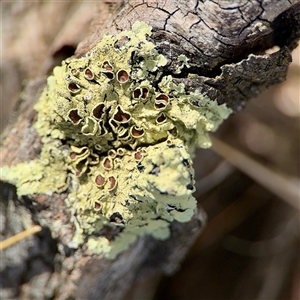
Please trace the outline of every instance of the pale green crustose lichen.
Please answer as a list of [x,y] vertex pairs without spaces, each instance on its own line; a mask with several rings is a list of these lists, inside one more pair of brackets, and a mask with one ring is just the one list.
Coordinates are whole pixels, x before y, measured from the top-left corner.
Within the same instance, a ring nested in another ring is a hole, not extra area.
[[[54,69],[53,76],[48,77],[48,85],[35,107],[38,112],[38,120],[34,126],[42,138],[42,151],[39,159],[14,166],[2,168],[2,178],[16,183],[19,195],[26,195],[38,193],[57,193],[68,191],[67,205],[70,209],[76,230],[71,246],[76,247],[84,243],[94,252],[112,258],[125,249],[139,236],[148,234],[158,239],[167,239],[170,233],[169,226],[171,221],[188,222],[192,217],[196,208],[196,202],[192,194],[194,190],[193,170],[191,158],[197,145],[204,148],[211,146],[207,133],[215,130],[218,126],[231,112],[225,105],[220,105],[198,93],[186,93],[183,84],[176,85],[172,81],[172,76],[163,76],[161,69],[168,64],[168,60],[155,49],[155,45],[146,38],[151,35],[151,27],[141,22],[136,22],[130,31],[125,31],[115,36],[104,36],[98,45],[82,57],[68,59]],[[188,59],[182,55],[178,57],[178,69],[174,72],[179,74],[184,66],[188,66]]]

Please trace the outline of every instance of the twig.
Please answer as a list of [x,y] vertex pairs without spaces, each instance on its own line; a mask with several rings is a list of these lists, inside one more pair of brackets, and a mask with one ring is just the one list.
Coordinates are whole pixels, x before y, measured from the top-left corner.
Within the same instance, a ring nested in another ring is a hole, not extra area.
[[[213,143],[212,148],[215,152],[235,166],[246,174],[254,180],[259,183],[266,188],[279,197],[287,203],[298,210],[300,210],[299,204],[299,200],[300,184],[299,180],[292,178],[288,178],[282,175],[271,170],[244,154],[213,136],[210,137]],[[298,181],[294,184],[293,181]]]

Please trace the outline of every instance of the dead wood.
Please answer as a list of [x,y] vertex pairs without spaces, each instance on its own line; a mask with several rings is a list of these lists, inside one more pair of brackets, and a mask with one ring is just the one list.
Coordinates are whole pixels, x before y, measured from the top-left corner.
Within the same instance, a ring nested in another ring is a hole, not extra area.
[[[290,52],[297,44],[300,28],[300,8],[299,1],[270,0],[260,1],[162,1],[141,1],[120,2],[115,7],[119,10],[104,22],[97,22],[97,13],[93,20],[90,36],[80,43],[76,51],[76,56],[84,53],[93,47],[105,33],[113,34],[129,28],[137,20],[146,22],[153,27],[152,41],[156,44],[158,50],[172,62],[163,70],[165,74],[171,74],[175,69],[174,60],[182,53],[189,58],[190,67],[177,76],[176,81],[184,83],[189,91],[198,91],[221,103],[226,103],[235,111],[240,110],[248,100],[272,85],[284,81],[290,60]],[[172,223],[172,237],[163,243],[147,236],[140,239],[114,261],[109,261],[100,257],[86,255],[84,247],[75,251],[70,249],[64,244],[71,239],[74,230],[69,220],[70,216],[64,202],[65,195],[57,195],[53,197],[39,195],[28,198],[16,199],[13,186],[1,182],[1,212],[5,225],[1,235],[8,236],[33,223],[41,224],[45,229],[36,236],[8,249],[1,254],[5,262],[1,267],[1,276],[6,279],[2,282],[5,297],[22,299],[122,299],[137,279],[154,274],[170,274],[178,268],[184,256],[205,223],[205,215],[200,207],[198,215],[189,223]],[[37,114],[31,109],[44,85],[44,79],[40,79],[27,85],[22,97],[23,101],[18,107],[14,120],[6,129],[1,142],[1,165],[8,165],[38,157],[40,148],[39,138],[32,127]],[[192,78],[187,78],[188,73],[197,74]],[[273,53],[267,49],[278,50]]]

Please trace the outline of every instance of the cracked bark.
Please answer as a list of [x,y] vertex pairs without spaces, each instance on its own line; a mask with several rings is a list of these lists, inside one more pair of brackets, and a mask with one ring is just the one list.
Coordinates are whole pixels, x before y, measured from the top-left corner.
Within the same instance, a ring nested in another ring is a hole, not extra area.
[[[136,20],[144,21],[153,27],[152,41],[156,44],[158,50],[170,60],[170,64],[162,71],[170,75],[176,67],[172,59],[183,53],[189,58],[190,66],[174,79],[177,83],[184,82],[188,91],[198,91],[221,103],[226,103],[236,112],[240,110],[250,98],[255,96],[270,86],[282,82],[285,78],[288,66],[291,60],[290,51],[296,47],[300,32],[300,2],[296,0],[288,1],[281,0],[247,1],[184,1],[139,0],[120,3],[118,11],[112,19],[106,21],[106,26],[94,24],[90,36],[79,44],[76,55],[84,53],[93,47],[105,33],[113,34],[131,27]],[[51,197],[40,195],[29,198],[16,199],[13,186],[1,182],[1,212],[6,221],[5,234],[10,235],[33,223],[41,224],[46,229],[36,236],[22,242],[4,252],[5,262],[2,268],[4,295],[10,298],[39,299],[122,299],[138,278],[160,273],[169,274],[175,271],[205,222],[204,212],[199,209],[199,213],[191,222],[184,224],[172,223],[172,238],[163,242],[147,237],[142,238],[114,261],[109,261],[96,256],[87,256],[82,249],[75,251],[68,249],[63,242],[71,238],[73,229],[63,200],[66,195],[58,195]],[[39,138],[31,126],[37,116],[31,108],[45,84],[45,79],[40,79],[29,84],[23,94],[23,103],[19,107],[14,121],[3,134],[1,164],[13,164],[38,157],[40,147]],[[278,46],[279,50],[269,55],[267,49]],[[195,73],[191,79],[187,77],[188,73]],[[22,221],[15,217],[22,215]]]

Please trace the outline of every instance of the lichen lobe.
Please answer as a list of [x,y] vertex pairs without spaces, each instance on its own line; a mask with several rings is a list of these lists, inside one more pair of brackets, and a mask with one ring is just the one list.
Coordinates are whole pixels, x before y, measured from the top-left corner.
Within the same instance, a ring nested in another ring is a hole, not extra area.
[[[48,85],[35,107],[38,112],[38,120],[34,126],[41,136],[43,145],[40,159],[15,166],[2,168],[2,178],[16,183],[19,195],[39,193],[58,193],[68,191],[66,202],[71,212],[76,231],[72,243],[68,246],[75,247],[84,244],[93,252],[113,259],[138,237],[147,234],[151,235],[157,239],[167,239],[170,234],[169,226],[171,221],[188,222],[196,211],[196,202],[192,194],[194,190],[193,168],[191,159],[197,146],[205,148],[211,146],[207,133],[214,130],[230,113],[229,109],[200,94],[185,92],[184,84],[174,85],[171,75],[163,76],[162,67],[168,64],[168,60],[155,49],[155,45],[147,40],[151,33],[151,27],[141,22],[136,22],[130,31],[125,31],[115,36],[104,36],[98,45],[82,57],[68,59],[54,69],[53,75],[48,78]],[[187,57],[179,56],[176,74],[180,74],[183,63],[188,65]],[[27,172],[20,174],[24,168]]]

